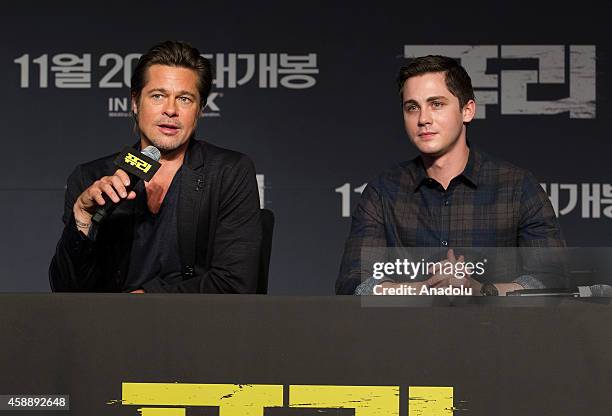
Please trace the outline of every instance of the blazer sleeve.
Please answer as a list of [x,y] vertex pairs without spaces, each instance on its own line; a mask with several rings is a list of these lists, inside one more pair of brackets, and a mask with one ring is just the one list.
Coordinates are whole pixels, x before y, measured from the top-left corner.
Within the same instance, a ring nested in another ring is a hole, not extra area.
[[77,166],[68,178],[65,195],[63,220],[64,228],[49,268],[49,277],[51,290],[55,292],[74,291],[92,291],[97,285],[101,273],[97,264],[95,252],[95,243],[88,238],[77,229],[73,213],[73,207],[76,200],[85,187],[81,167]]

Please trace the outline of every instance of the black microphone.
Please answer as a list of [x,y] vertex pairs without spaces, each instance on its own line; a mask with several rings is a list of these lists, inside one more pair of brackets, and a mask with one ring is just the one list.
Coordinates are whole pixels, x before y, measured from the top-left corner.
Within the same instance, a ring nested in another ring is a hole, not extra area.
[[[114,162],[117,167],[125,171],[128,175],[130,179],[130,185],[125,188],[128,194],[136,185],[141,179],[148,182],[162,165],[158,162],[161,157],[160,151],[155,146],[148,146],[139,153],[130,147],[126,147],[117,157]],[[124,199],[119,199],[121,201],[114,203],[106,194],[102,194],[105,204],[98,207],[92,218],[92,223],[98,225],[111,215],[114,210]]]
[[584,286],[578,286],[579,291],[581,291],[580,297],[612,297],[612,286],[605,284],[596,284],[598,285]]
[[612,286],[605,284],[596,284],[598,285],[584,286],[579,286],[575,289],[525,289],[512,291],[507,293],[507,296],[559,296],[580,298],[589,297],[612,297]]

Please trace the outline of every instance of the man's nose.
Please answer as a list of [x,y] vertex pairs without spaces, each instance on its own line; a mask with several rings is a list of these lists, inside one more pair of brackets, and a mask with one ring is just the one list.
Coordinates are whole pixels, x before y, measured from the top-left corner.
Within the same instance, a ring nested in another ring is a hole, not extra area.
[[177,115],[177,107],[176,102],[177,101],[172,98],[167,100],[164,104],[163,112],[165,116],[172,117]]
[[419,117],[418,122],[419,126],[428,125],[426,124],[431,124],[431,113],[426,109],[422,109],[419,113]]

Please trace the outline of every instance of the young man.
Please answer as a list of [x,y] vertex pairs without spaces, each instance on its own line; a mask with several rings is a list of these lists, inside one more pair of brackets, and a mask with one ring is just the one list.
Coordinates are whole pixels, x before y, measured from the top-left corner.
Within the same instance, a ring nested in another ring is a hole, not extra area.
[[433,273],[425,280],[400,283],[389,280],[372,278],[372,273],[362,269],[362,247],[439,247],[447,254],[443,264],[463,262],[465,258],[455,254],[452,247],[564,247],[557,219],[548,198],[532,174],[508,163],[496,160],[468,145],[466,126],[475,117],[476,105],[470,78],[465,70],[452,58],[441,56],[426,56],[415,59],[400,71],[398,82],[402,105],[405,130],[421,155],[384,173],[368,184],[353,215],[350,234],[347,240],[336,288],[337,294],[382,294],[384,288],[410,287],[410,294],[420,294],[422,288],[465,287],[473,294],[504,295],[509,291],[527,288],[564,287],[567,283],[552,274],[521,274],[506,282],[483,282],[470,277]]
[[[261,235],[258,193],[253,163],[245,155],[195,140],[194,136],[199,116],[206,102],[212,83],[210,63],[197,50],[184,42],[166,41],[155,46],[140,58],[131,79],[132,108],[139,137],[137,148],[156,147],[161,153],[161,167],[149,182],[139,182],[133,191],[126,192],[130,179],[126,173],[113,166],[114,155],[77,166],[68,179],[63,220],[65,227],[50,266],[50,280],[53,291],[255,293]],[[124,200],[93,234],[92,216],[105,202],[103,195],[115,202]]]

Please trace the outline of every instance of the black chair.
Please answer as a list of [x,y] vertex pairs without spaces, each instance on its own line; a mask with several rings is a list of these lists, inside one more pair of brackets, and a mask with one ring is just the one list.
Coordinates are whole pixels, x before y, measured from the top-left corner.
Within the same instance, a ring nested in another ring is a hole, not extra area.
[[274,224],[274,215],[272,211],[268,209],[260,209],[260,215],[262,227],[262,241],[258,274],[257,290],[256,291],[257,294],[267,294],[268,288],[268,278],[269,266],[271,254]]

